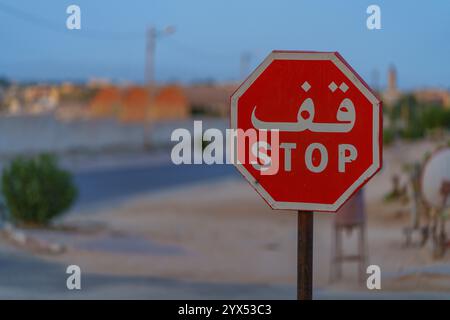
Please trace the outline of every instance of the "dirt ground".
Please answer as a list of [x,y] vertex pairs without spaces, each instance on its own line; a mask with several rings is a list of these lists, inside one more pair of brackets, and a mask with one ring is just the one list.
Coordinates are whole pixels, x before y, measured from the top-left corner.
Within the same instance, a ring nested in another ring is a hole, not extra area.
[[[141,275],[197,281],[269,284],[296,284],[296,264],[297,218],[294,211],[272,211],[243,179],[229,179],[213,183],[196,185],[139,197],[128,201],[115,208],[68,216],[64,222],[73,225],[98,226],[94,231],[60,235],[56,238],[67,246],[66,252],[59,255],[46,255],[44,259],[79,265],[88,272],[102,274]],[[450,292],[450,253],[438,260],[432,259],[430,247],[405,247],[403,229],[410,222],[408,206],[400,203],[386,203],[381,199],[391,187],[390,176],[395,172],[399,172],[406,159],[413,161],[434,148],[433,144],[424,142],[411,148],[403,145],[385,149],[384,168],[365,188],[367,216],[368,263],[380,266],[382,274],[382,289],[387,291],[414,292]],[[359,285],[357,279],[357,263],[349,262],[344,265],[344,279],[330,284],[329,278],[331,270],[333,214],[317,213],[315,217],[314,252],[314,286],[320,289],[344,291],[367,290],[365,286]],[[348,253],[356,252],[356,232],[345,236],[344,249]]]

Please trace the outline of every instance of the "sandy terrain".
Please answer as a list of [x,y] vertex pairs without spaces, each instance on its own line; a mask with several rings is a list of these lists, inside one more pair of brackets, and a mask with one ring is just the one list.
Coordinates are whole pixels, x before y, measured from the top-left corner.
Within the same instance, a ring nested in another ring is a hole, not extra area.
[[[297,224],[295,212],[271,210],[243,179],[229,179],[213,183],[196,185],[134,198],[115,208],[67,216],[64,222],[73,225],[91,226],[74,232],[45,232],[47,238],[67,245],[66,253],[58,255],[43,255],[42,258],[67,264],[79,264],[84,271],[98,274],[150,276],[202,282],[295,285],[296,277],[296,258]],[[432,260],[429,246],[405,248],[402,230],[409,222],[408,207],[397,203],[386,204],[381,199],[390,188],[390,177],[393,172],[399,172],[405,159],[412,161],[421,157],[425,152],[433,149],[433,144],[423,143],[412,148],[402,145],[385,150],[385,167],[365,188],[368,217],[368,237],[369,263],[381,266],[383,292],[450,292],[450,253],[439,260]],[[357,264],[349,262],[344,267],[344,280],[330,285],[329,281],[332,239],[333,214],[315,214],[314,256],[315,288],[340,292],[368,290],[357,283]],[[356,249],[356,233],[345,238],[345,250],[350,253]]]

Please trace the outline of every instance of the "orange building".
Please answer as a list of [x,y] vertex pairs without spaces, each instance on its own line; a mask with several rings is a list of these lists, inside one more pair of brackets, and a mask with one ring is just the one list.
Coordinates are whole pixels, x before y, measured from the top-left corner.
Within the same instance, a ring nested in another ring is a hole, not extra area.
[[150,89],[142,86],[133,86],[123,89],[111,86],[99,89],[90,103],[90,114],[94,117],[118,117],[120,121],[127,122],[144,122],[150,120],[156,121],[160,120],[183,119],[189,117],[190,111],[189,102],[184,92],[179,86],[174,85],[170,85],[156,90],[154,99],[151,99]]
[[106,87],[99,90],[91,101],[90,104],[91,115],[94,117],[104,117],[113,116],[117,115],[120,107],[121,101],[121,94],[119,90],[115,87]]
[[181,119],[187,118],[190,112],[189,108],[189,104],[188,100],[183,91],[179,86],[174,85],[170,85],[160,89],[156,94],[155,98],[152,102],[149,112],[149,119],[156,120]]
[[119,120],[126,122],[141,122],[145,121],[149,119],[150,99],[150,95],[148,90],[144,87],[134,86],[126,89],[122,96],[121,107],[119,115]]

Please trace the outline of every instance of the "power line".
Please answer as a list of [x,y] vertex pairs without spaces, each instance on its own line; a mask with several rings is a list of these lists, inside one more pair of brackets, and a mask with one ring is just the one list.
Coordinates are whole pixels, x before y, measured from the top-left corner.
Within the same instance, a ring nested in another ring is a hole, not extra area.
[[[86,28],[74,31],[66,29],[64,24],[43,18],[12,6],[0,2],[0,12],[14,17],[37,26],[54,32],[82,38],[98,40],[138,40],[147,39],[147,44],[146,81],[153,82],[153,62],[151,62],[154,49],[150,48],[155,45],[148,46],[154,42],[153,36],[146,35],[144,31],[116,32]],[[228,54],[213,52],[205,50],[200,47],[187,44],[180,41],[174,37],[170,37],[166,43],[170,46],[174,47],[177,51],[181,51],[183,55],[188,54],[199,57],[203,60],[215,61],[228,60],[234,54]],[[241,58],[241,73],[243,72],[242,57]],[[249,58],[245,65],[249,64]]]
[[[38,16],[9,5],[0,2],[0,12],[13,16],[24,21],[49,30],[55,32],[72,36],[76,36],[89,39],[120,40],[142,40],[145,36],[145,31],[115,32],[85,28],[76,31],[68,30],[59,23]],[[214,61],[225,59],[227,59],[231,56],[225,54],[212,52],[201,49],[196,46],[191,46],[172,37],[167,41],[169,46],[173,46],[177,50],[197,56],[203,59]]]
[[173,47],[178,51],[182,51],[199,57],[203,59],[218,61],[220,60],[227,59],[231,56],[226,54],[221,53],[221,54],[208,51],[200,49],[199,48],[198,46],[192,46],[183,42],[180,42],[179,39],[171,38],[164,42]]
[[134,32],[114,32],[101,30],[97,30],[89,28],[80,30],[75,32],[67,30],[59,23],[31,14],[27,12],[5,4],[0,2],[0,12],[2,12],[15,17],[22,20],[40,27],[56,32],[61,33],[68,34],[72,36],[77,36],[87,38],[96,39],[121,40],[142,39],[144,35],[144,32],[132,31]]

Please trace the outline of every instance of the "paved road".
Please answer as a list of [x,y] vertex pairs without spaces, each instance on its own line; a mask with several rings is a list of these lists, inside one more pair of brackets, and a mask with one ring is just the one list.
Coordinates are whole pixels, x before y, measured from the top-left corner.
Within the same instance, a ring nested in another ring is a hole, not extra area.
[[65,271],[67,266],[57,263],[50,262],[19,252],[6,248],[0,248],[0,299],[253,299],[269,299],[292,298],[295,294],[295,288],[286,286],[250,285],[234,283],[220,284],[184,281],[163,278],[136,276],[115,276],[96,274],[82,273],[81,284],[82,289],[71,291],[66,288],[66,280],[68,276]]
[[[266,285],[230,283],[223,284],[185,281],[163,278],[136,276],[115,276],[96,274],[82,273],[81,290],[70,291],[66,287],[67,274],[65,272],[66,265],[50,262],[39,259],[22,252],[12,251],[6,248],[0,248],[0,299],[296,299],[296,290],[294,286],[282,285]],[[373,291],[349,292],[336,292],[315,288],[314,295],[316,299],[450,299],[450,294],[442,292],[393,292]]]
[[75,181],[79,190],[79,196],[75,205],[72,210],[75,211],[84,209],[88,207],[114,204],[115,202],[123,200],[131,196],[153,191],[157,191],[203,181],[213,181],[225,177],[238,177],[238,173],[234,167],[230,165],[182,165],[178,166],[171,164],[160,164],[156,165],[112,168],[101,170],[95,170],[77,173],[75,175]]

